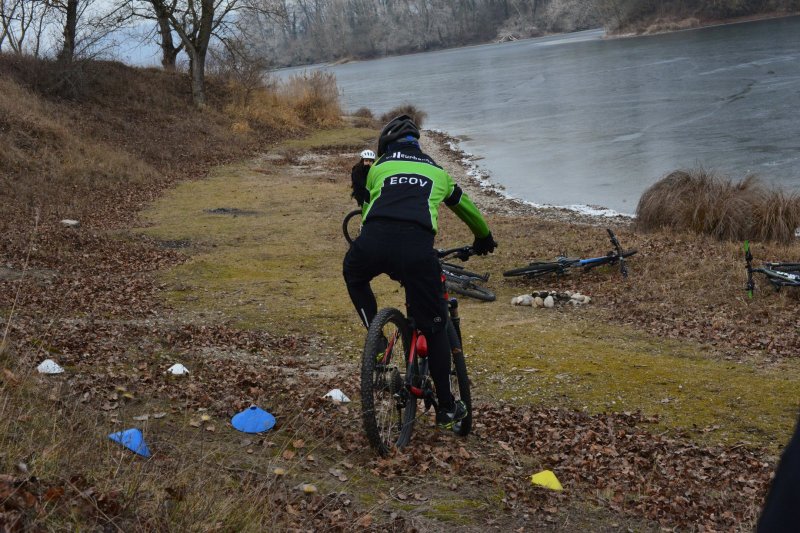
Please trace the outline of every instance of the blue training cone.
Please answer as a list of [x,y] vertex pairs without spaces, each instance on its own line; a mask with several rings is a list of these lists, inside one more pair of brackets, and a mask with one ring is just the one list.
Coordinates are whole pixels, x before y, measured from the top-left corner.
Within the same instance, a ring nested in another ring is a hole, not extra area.
[[134,428],[110,434],[108,438],[122,445],[135,453],[144,457],[150,457],[151,453],[144,441],[142,432],[138,429]]
[[276,421],[273,415],[254,405],[232,417],[231,423],[234,428],[242,432],[249,433],[260,433],[268,430],[275,426]]

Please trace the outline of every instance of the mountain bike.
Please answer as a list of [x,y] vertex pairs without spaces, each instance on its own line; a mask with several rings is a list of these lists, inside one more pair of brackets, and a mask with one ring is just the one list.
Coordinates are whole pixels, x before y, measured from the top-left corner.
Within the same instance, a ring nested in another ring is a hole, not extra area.
[[[489,273],[480,274],[469,271],[458,265],[441,260],[442,270],[446,278],[446,289],[451,292],[483,301],[494,301],[497,297],[492,291],[478,284],[477,282],[487,282],[489,278]],[[360,232],[361,210],[353,210],[345,216],[342,225],[342,230],[346,240],[351,245]],[[455,250],[445,251],[464,261],[470,256],[459,256]]]
[[752,263],[753,257],[750,248],[749,241],[745,241],[744,246],[747,273],[748,275],[746,289],[750,298],[752,298],[755,287],[755,283],[753,273],[759,273],[764,274],[769,282],[777,291],[786,286],[800,287],[800,263],[776,262],[766,262],[762,268],[753,268]]
[[603,265],[614,265],[619,263],[622,277],[627,279],[628,271],[625,259],[637,253],[636,249],[623,250],[615,234],[611,229],[607,229],[610,241],[614,249],[603,256],[584,259],[560,256],[550,262],[533,262],[526,266],[505,271],[503,275],[507,277],[522,276],[533,278],[551,274],[558,276],[565,275],[573,268],[582,267],[585,272]]
[[[401,448],[409,443],[418,414],[417,403],[422,399],[424,406],[423,415],[432,408],[438,409],[434,387],[428,366],[427,342],[423,334],[416,328],[413,317],[407,317],[396,308],[385,308],[380,310],[370,325],[363,351],[361,369],[361,396],[363,425],[370,443],[380,455],[387,455],[392,447]],[[448,304],[448,316],[446,330],[452,353],[451,374],[451,390],[455,399],[463,401],[469,414],[454,425],[453,430],[459,437],[470,434],[472,423],[472,410],[470,387],[462,344],[458,300],[445,294]],[[465,247],[438,252],[441,259],[449,255],[467,257],[473,254],[471,247]]]

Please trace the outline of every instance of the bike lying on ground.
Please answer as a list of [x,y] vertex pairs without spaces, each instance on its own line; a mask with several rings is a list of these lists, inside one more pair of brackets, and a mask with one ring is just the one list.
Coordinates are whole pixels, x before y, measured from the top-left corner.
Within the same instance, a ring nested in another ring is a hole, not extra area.
[[584,259],[561,256],[550,262],[533,262],[526,266],[509,270],[502,274],[507,277],[520,276],[533,278],[551,274],[558,276],[567,274],[573,268],[582,267],[585,272],[603,265],[614,265],[619,263],[622,276],[627,279],[628,272],[625,259],[637,253],[636,249],[623,250],[615,234],[611,229],[606,229],[614,249],[603,256]]
[[[415,326],[413,318],[404,316],[397,308],[385,308],[380,310],[370,325],[362,356],[361,377],[361,395],[363,424],[370,443],[381,455],[387,455],[392,447],[402,448],[409,443],[417,417],[417,401],[422,400],[424,404],[423,414],[433,408],[438,409],[434,387],[428,366],[427,342],[424,336]],[[461,400],[466,406],[468,415],[453,426],[453,432],[460,436],[469,435],[472,423],[472,408],[468,375],[463,350],[457,299],[446,296],[448,303],[448,316],[446,330],[451,349],[452,359],[450,374],[451,390],[456,401]],[[452,255],[466,258],[474,253],[469,246],[446,251],[439,251],[440,259]]]
[[[487,282],[489,278],[489,273],[479,274],[467,270],[459,265],[441,261],[442,270],[445,277],[445,285],[448,292],[452,292],[483,301],[494,301],[497,297],[492,291],[476,283],[476,281]],[[439,253],[450,254],[455,252],[455,257],[464,260],[468,259],[469,255],[464,255],[463,251],[468,248],[462,248],[460,253],[458,249],[446,250],[440,250]]]
[[[458,265],[443,261],[440,256],[441,267],[446,279],[446,289],[451,292],[483,301],[494,301],[497,297],[492,291],[482,286],[477,282],[487,282],[489,278],[489,273],[480,274],[469,271]],[[360,232],[361,210],[353,210],[345,216],[342,226],[343,233],[348,243],[352,244]],[[440,251],[464,261],[468,259],[469,255],[459,254],[457,248],[452,250]]]
[[755,283],[753,273],[760,273],[765,275],[767,279],[777,291],[786,286],[800,287],[800,263],[778,262],[766,262],[762,268],[753,268],[752,263],[753,257],[750,248],[749,241],[745,241],[744,246],[746,265],[748,275],[746,289],[750,298],[752,298],[755,287]]

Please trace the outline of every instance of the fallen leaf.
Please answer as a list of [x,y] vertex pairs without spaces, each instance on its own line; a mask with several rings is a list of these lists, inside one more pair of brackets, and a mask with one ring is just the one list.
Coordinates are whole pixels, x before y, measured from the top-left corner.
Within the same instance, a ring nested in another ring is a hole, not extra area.
[[48,502],[53,501],[59,499],[64,495],[65,491],[64,487],[50,487],[46,492],[44,496],[44,500]]

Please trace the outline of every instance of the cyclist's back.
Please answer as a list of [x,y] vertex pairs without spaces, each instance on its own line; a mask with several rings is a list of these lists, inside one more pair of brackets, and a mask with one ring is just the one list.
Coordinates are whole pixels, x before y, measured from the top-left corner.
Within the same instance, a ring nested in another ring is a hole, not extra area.
[[345,257],[343,271],[349,294],[363,323],[368,327],[377,312],[377,303],[370,287],[370,280],[383,273],[404,284],[409,312],[428,340],[430,369],[436,386],[440,409],[436,420],[445,427],[466,415],[464,408],[455,404],[449,388],[450,352],[446,334],[447,310],[441,279],[441,267],[433,246],[438,226],[438,207],[443,201],[469,226],[476,238],[474,245],[477,253],[482,254],[493,251],[495,244],[487,224],[478,210],[447,173],[419,148],[419,131],[409,116],[401,116],[390,121],[380,134],[378,150],[378,159],[369,172],[367,179],[369,201],[363,205],[362,231]]

